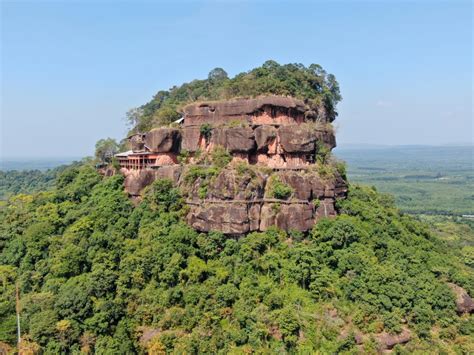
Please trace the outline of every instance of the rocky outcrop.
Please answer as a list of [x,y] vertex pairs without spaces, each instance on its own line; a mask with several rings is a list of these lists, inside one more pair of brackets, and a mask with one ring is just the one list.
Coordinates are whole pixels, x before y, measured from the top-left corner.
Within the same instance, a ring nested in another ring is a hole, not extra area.
[[191,204],[191,210],[187,217],[188,223],[194,228],[200,231],[207,232],[214,230],[220,231],[225,234],[240,235],[250,231],[248,211],[247,205],[244,203],[234,203],[226,205],[222,204],[208,204],[205,202],[201,204],[193,206]]
[[155,181],[155,172],[152,170],[130,170],[124,172],[122,168],[122,172],[125,176],[125,180],[124,184],[125,190],[129,195],[134,196],[139,196],[143,189],[154,181]]
[[[380,352],[388,352],[392,349],[397,345],[402,345],[408,343],[412,338],[412,332],[408,328],[404,327],[400,333],[396,334],[389,333],[385,331],[377,334],[365,334],[357,330],[352,333],[356,344],[359,345],[375,340],[377,347]],[[341,334],[340,339],[345,339],[352,334],[348,332],[348,329],[344,329]]]
[[461,287],[457,285],[452,283],[448,283],[448,285],[451,289],[455,295],[456,299],[455,300],[457,312],[460,314],[467,313],[472,313],[474,310],[474,301],[469,295],[466,290]]
[[253,130],[249,127],[236,127],[234,128],[217,128],[212,131],[211,143],[217,146],[221,146],[225,148],[229,153],[244,152],[249,152],[255,149],[255,140]]
[[282,147],[285,152],[290,153],[300,153],[298,152],[306,153],[315,152],[315,143],[316,139],[315,135],[311,134],[312,132],[304,127],[299,126],[295,125],[289,125],[287,126],[283,126],[278,129],[278,136]]
[[189,152],[194,153],[201,147],[204,142],[204,138],[201,135],[200,131],[200,127],[183,127],[181,132],[182,132],[181,150]]
[[133,197],[140,197],[145,187],[151,184],[158,179],[168,179],[172,181],[176,184],[178,184],[181,175],[182,167],[178,165],[173,166],[164,166],[157,169],[149,169],[137,170],[121,169],[121,172],[125,177],[124,187],[126,192]]
[[179,148],[181,136],[180,130],[172,128],[160,128],[152,130],[146,134],[144,140],[144,144],[149,151],[159,153],[178,152]]
[[[346,197],[347,184],[330,162],[323,170],[315,165],[318,155],[324,154],[326,159],[327,151],[335,147],[335,138],[331,127],[319,112],[314,111],[303,101],[289,97],[275,96],[264,96],[256,98],[190,104],[184,108],[184,120],[179,127],[163,127],[154,129],[145,134],[135,134],[129,138],[132,151],[118,154],[117,158],[125,176],[125,188],[131,197],[138,198],[143,189],[157,179],[170,179],[180,188],[189,206],[187,221],[194,228],[203,232],[217,230],[230,235],[238,235],[253,231],[264,231],[273,226],[286,230],[308,231],[319,218],[336,216],[335,200]],[[220,159],[225,163],[230,159],[230,164],[222,169],[210,166],[211,162],[217,163],[214,153],[217,147],[223,147],[231,156]],[[275,180],[279,185],[280,193],[274,193]],[[191,168],[195,173],[189,175]]]
[[140,133],[136,134],[135,134],[129,137],[128,138],[131,148],[133,152],[140,152],[145,150],[145,135]]
[[[335,187],[340,176],[335,172],[334,176],[323,179],[316,172],[308,171],[281,171],[268,175],[253,167],[242,173],[231,166],[222,170],[218,175],[204,178],[198,178],[188,183],[182,178],[179,184],[187,197],[190,208],[188,215],[188,221],[193,228],[205,232],[216,228],[227,234],[240,234],[252,231],[264,231],[274,226],[284,230],[308,231],[318,219],[336,215],[335,204],[336,198]],[[291,193],[284,198],[278,198],[273,195],[273,188],[270,176],[291,189]],[[183,177],[187,174],[185,170]]]
[[260,151],[268,151],[269,146],[273,144],[277,136],[277,131],[275,127],[271,126],[264,125],[262,126],[258,126],[254,131],[257,148]]
[[305,119],[316,119],[316,114],[310,110],[309,106],[304,103],[304,101],[289,97],[275,96],[263,96],[258,98],[246,99],[235,99],[226,101],[212,102],[206,102],[198,104],[190,104],[184,108],[185,118],[185,126],[197,126],[210,121],[217,125],[224,124],[233,121],[238,121],[250,123],[254,121],[257,123],[264,116],[264,113],[273,110],[274,118],[278,115],[290,119],[286,122],[295,121],[301,122]]
[[404,344],[410,341],[412,337],[411,331],[405,327],[400,334],[391,334],[384,332],[376,336],[376,340],[379,345],[379,350],[387,350],[392,349],[396,345],[400,344]]

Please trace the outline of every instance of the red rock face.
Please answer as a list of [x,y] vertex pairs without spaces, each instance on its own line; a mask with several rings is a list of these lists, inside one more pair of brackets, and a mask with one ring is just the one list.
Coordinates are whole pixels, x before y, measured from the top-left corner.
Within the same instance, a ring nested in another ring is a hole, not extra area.
[[154,129],[146,134],[144,140],[144,144],[148,151],[160,153],[177,152],[179,148],[181,137],[181,133],[178,129],[168,128],[160,128],[158,129]]
[[[189,203],[191,207],[188,216],[188,221],[193,228],[202,231],[214,230],[219,224],[227,226],[217,229],[228,234],[240,234],[235,230],[256,231],[264,231],[273,226],[286,230],[308,231],[318,219],[325,217],[331,217],[336,215],[335,204],[336,198],[335,187],[340,176],[323,179],[315,172],[307,171],[280,171],[269,175],[256,171],[240,173],[230,166],[208,181],[199,178],[186,188],[186,184],[181,180],[180,184],[187,193]],[[272,184],[270,176],[277,179],[292,189],[292,193],[284,199],[277,199],[272,196]],[[239,226],[231,232],[227,225],[231,219]],[[347,192],[347,188],[338,185],[342,197]],[[203,197],[201,188],[204,185],[208,186]],[[182,175],[187,175],[185,170]]]
[[252,99],[239,99],[217,102],[211,102],[189,105],[184,108],[185,118],[184,126],[200,126],[201,124],[211,122],[216,125],[220,125],[232,122],[251,123],[256,125],[267,124],[276,124],[301,123],[304,119],[304,115],[309,111],[309,107],[301,100],[295,99],[290,97],[274,96],[263,96]]
[[457,285],[452,283],[448,283],[449,288],[450,287],[454,294],[456,298],[455,300],[457,311],[460,314],[466,313],[470,313],[474,312],[474,301],[469,295],[466,290],[461,287]]
[[[216,230],[231,235],[238,235],[253,231],[264,231],[273,226],[286,230],[308,231],[319,218],[336,216],[335,201],[346,196],[347,184],[337,172],[328,166],[324,177],[319,175],[315,163],[322,148],[333,149],[336,143],[332,129],[325,119],[324,113],[311,111],[303,101],[288,97],[269,96],[252,99],[239,99],[220,102],[212,102],[188,105],[184,109],[184,122],[180,128],[156,128],[145,134],[140,134],[130,137],[130,143],[134,153],[129,156],[121,154],[119,161],[127,169],[121,169],[125,176],[125,189],[132,196],[137,197],[145,187],[158,178],[169,178],[180,188],[189,205],[188,222],[195,229],[205,232]],[[204,178],[197,178],[190,182],[186,177],[189,167],[185,165],[208,165],[212,163],[212,153],[217,146],[224,148],[231,156],[231,164],[217,174]],[[284,198],[272,196],[272,182],[275,177],[282,184],[291,190],[291,195]],[[186,164],[180,165],[177,160],[180,153],[184,157]],[[142,160],[140,164],[135,164],[138,158]]]

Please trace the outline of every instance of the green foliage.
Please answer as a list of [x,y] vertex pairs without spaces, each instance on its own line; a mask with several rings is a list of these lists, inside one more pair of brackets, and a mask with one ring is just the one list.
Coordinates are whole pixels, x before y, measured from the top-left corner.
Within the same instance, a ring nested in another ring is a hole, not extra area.
[[272,175],[269,180],[270,188],[269,190],[270,196],[278,199],[282,199],[285,200],[289,198],[294,191],[293,190],[289,185],[283,183],[276,175]]
[[150,207],[162,211],[167,212],[178,211],[182,208],[183,202],[178,188],[174,187],[173,182],[168,179],[157,179],[151,186],[147,188],[146,197],[146,201]]
[[320,206],[321,202],[319,199],[314,199],[312,202],[314,206],[315,210],[316,209]]
[[198,178],[203,179],[204,179],[217,175],[218,171],[219,170],[214,167],[203,167],[194,165],[189,167],[189,168],[186,172],[184,177],[185,181],[189,184],[196,181]]
[[6,200],[11,196],[23,193],[30,194],[42,191],[46,191],[52,189],[55,185],[56,178],[68,167],[64,166],[60,166],[55,168],[43,171],[39,170],[16,170],[0,171],[0,200]]
[[254,97],[264,94],[286,95],[304,99],[314,108],[320,108],[324,110],[330,121],[337,117],[336,106],[341,99],[339,87],[334,75],[326,73],[320,65],[312,64],[307,67],[301,64],[289,64],[281,65],[274,61],[268,60],[261,66],[239,74],[229,79],[227,73],[221,68],[213,69],[209,74],[207,79],[201,80],[196,80],[174,87],[167,91],[159,91],[150,102],[138,108],[130,110],[127,114],[127,119],[133,131],[142,132],[149,130],[155,125],[166,125],[180,117],[179,111],[183,105],[200,100],[213,100],[228,99],[234,97]]
[[338,161],[334,164],[336,164],[336,169],[339,174],[343,179],[347,181],[347,175],[346,166],[345,162],[342,161]]
[[176,105],[165,105],[154,115],[153,122],[154,125],[162,126],[167,125],[179,119],[181,115],[180,114],[176,109]]
[[208,123],[205,123],[200,126],[200,132],[201,136],[205,138],[206,142],[210,142],[209,141],[212,135],[212,131],[213,129],[212,125]]
[[182,164],[186,164],[188,162],[190,155],[189,151],[185,150],[181,150],[180,153],[177,158],[179,163]]
[[211,153],[212,159],[213,164],[218,168],[223,168],[228,165],[231,161],[232,160],[232,156],[230,154],[224,147],[220,146],[216,146]]
[[112,159],[114,155],[118,152],[119,146],[119,145],[115,140],[111,138],[106,138],[108,139],[102,139],[98,141],[97,142],[95,146],[95,156],[98,161],[103,162],[111,162]]
[[316,145],[316,161],[321,165],[326,165],[331,154],[331,151],[329,147],[325,144],[318,141]]
[[54,182],[57,175],[59,172],[55,169],[44,172],[38,170],[18,171],[0,171],[0,200],[7,200],[9,196],[21,193],[32,193],[50,189],[54,186]]
[[[292,230],[289,234],[272,228],[264,233],[251,233],[236,239],[215,232],[198,234],[183,221],[185,209],[180,193],[169,180],[158,180],[148,188],[142,201],[133,206],[123,191],[123,176],[101,177],[90,166],[82,165],[65,170],[58,178],[57,188],[45,193],[14,196],[0,213],[0,341],[15,345],[15,282],[20,285],[23,334],[41,346],[44,353],[78,353],[82,348],[98,354],[139,353],[162,351],[173,353],[230,353],[234,352],[279,353],[353,353],[358,351],[351,333],[362,332],[370,337],[381,331],[397,332],[407,326],[413,333],[413,340],[397,350],[407,352],[423,348],[426,352],[441,353],[447,349],[460,353],[472,352],[469,341],[473,331],[472,316],[458,316],[455,310],[454,297],[445,282],[454,282],[472,293],[474,289],[474,274],[468,260],[465,264],[458,249],[446,247],[446,242],[430,232],[426,225],[401,213],[394,207],[393,199],[370,188],[351,186],[348,199],[339,203],[340,216],[319,221],[307,236]],[[193,167],[187,175],[191,182],[213,177],[217,168]],[[368,351],[376,349],[376,343],[369,341],[362,346]],[[140,341],[140,333],[152,338],[147,344]]]

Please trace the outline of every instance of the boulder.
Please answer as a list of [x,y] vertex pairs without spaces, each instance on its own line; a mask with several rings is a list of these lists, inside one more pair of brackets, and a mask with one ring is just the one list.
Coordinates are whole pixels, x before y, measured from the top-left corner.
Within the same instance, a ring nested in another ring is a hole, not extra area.
[[261,205],[259,204],[252,204],[248,210],[249,221],[249,225],[250,231],[256,231],[259,229],[260,219]]
[[291,187],[294,191],[294,197],[301,200],[310,200],[312,195],[311,179],[306,176],[304,176],[302,172],[292,171],[288,171],[279,174],[281,182]]
[[183,127],[182,132],[181,149],[182,151],[195,152],[199,149],[200,145],[201,135],[200,131],[200,127]]
[[247,209],[247,205],[243,203],[228,203],[224,204],[214,203],[207,203],[209,204],[197,205],[192,206],[187,216],[187,220],[190,225],[197,230],[202,232],[219,231],[225,234],[236,235],[240,235],[249,232],[249,221]]
[[391,334],[384,332],[380,334],[375,337],[380,349],[382,350],[391,349],[396,345],[400,344],[404,344],[410,341],[412,336],[410,329],[404,328],[400,334]]
[[178,183],[182,170],[182,166],[176,165],[171,165],[169,166],[162,166],[155,170],[155,179],[168,179],[172,181],[176,184]]
[[316,137],[306,125],[289,125],[285,126],[281,126],[278,130],[278,134],[281,146],[285,152],[290,153],[313,153],[315,150],[315,143]]
[[472,313],[474,310],[474,301],[469,295],[465,289],[457,285],[452,283],[448,283],[448,285],[451,289],[455,295],[456,299],[455,301],[458,314],[468,313]]
[[260,223],[260,230],[265,231],[272,226],[276,226],[281,229],[288,231],[290,230],[305,231],[311,229],[314,223],[313,214],[313,206],[310,204],[288,204],[264,203],[261,208]]
[[221,172],[212,183],[208,187],[209,198],[213,199],[224,200],[233,199],[235,196],[235,176],[234,171],[225,169]]
[[179,149],[181,137],[180,130],[173,128],[158,128],[150,131],[145,135],[145,146],[152,152],[162,153],[171,152],[177,152]]
[[254,132],[255,136],[255,140],[257,145],[257,149],[260,150],[268,150],[268,146],[274,141],[277,135],[277,132],[275,128],[271,126],[265,125],[256,128]]
[[327,182],[322,180],[320,177],[314,175],[310,177],[311,184],[312,198],[315,199],[320,199],[324,197],[325,196],[326,186]]
[[273,203],[265,203],[261,206],[260,215],[260,221],[259,230],[261,231],[265,231],[269,229],[271,227],[276,225],[276,216],[281,206],[277,204]]
[[281,209],[276,218],[276,224],[278,228],[288,231],[291,230],[295,230],[303,232],[311,229],[314,223],[313,214],[313,209],[312,205],[308,204],[287,204],[281,205]]
[[318,142],[320,142],[326,146],[327,148],[331,150],[336,147],[336,141],[334,133],[330,130],[326,130],[322,129],[324,130],[316,130],[314,134],[315,138]]
[[336,215],[335,204],[335,200],[332,198],[325,198],[320,200],[319,201],[319,205],[316,210],[315,214],[316,220],[317,220],[324,217],[332,217]]
[[263,110],[267,106],[288,110],[290,109],[297,113],[303,114],[310,108],[301,100],[282,96],[271,95],[248,99],[242,99],[244,98],[215,102],[205,102],[197,104],[191,104],[184,107],[185,119],[184,126],[198,126],[204,123],[222,124],[232,121],[248,122],[251,116],[256,113]]
[[140,152],[144,151],[145,147],[145,140],[144,142],[145,135],[140,133],[139,134],[135,134],[131,136],[128,138],[133,152]]
[[254,174],[250,174],[238,175],[236,176],[235,199],[240,200],[252,200],[259,199],[263,198],[266,181],[265,177],[261,172],[257,172]]
[[155,179],[155,171],[150,169],[146,169],[142,170],[131,170],[126,174],[124,184],[125,190],[129,195],[134,196],[139,196],[141,192],[144,188],[152,183]]
[[335,177],[335,184],[334,193],[336,198],[344,198],[347,196],[348,188],[347,183],[338,172]]
[[235,127],[233,128],[215,128],[212,133],[211,144],[215,146],[219,145],[225,147],[230,153],[241,152],[247,152],[251,151],[255,149],[255,141],[253,131],[250,127]]
[[336,185],[337,187],[337,191],[342,198],[347,194],[347,186],[345,182],[342,178],[339,180],[335,179],[323,180],[315,173],[305,173],[301,171],[286,171],[278,174],[282,182],[293,188],[294,192],[294,197],[301,200],[306,200],[310,201],[314,199],[320,199],[326,196],[327,197],[332,198],[336,197]]
[[227,200],[231,199],[240,200],[253,200],[263,197],[265,182],[264,178],[259,172],[252,175],[249,173],[238,174],[234,169],[224,169],[219,174],[208,186],[208,198],[222,200]]

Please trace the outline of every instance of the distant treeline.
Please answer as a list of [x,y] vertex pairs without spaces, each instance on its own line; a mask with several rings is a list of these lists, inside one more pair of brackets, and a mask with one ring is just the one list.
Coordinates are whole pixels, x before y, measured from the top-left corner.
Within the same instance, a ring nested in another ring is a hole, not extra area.
[[22,193],[26,194],[30,194],[51,189],[54,185],[56,177],[67,167],[64,165],[44,171],[38,170],[25,170],[19,171],[15,170],[7,171],[0,171],[0,200],[7,200],[10,196]]

